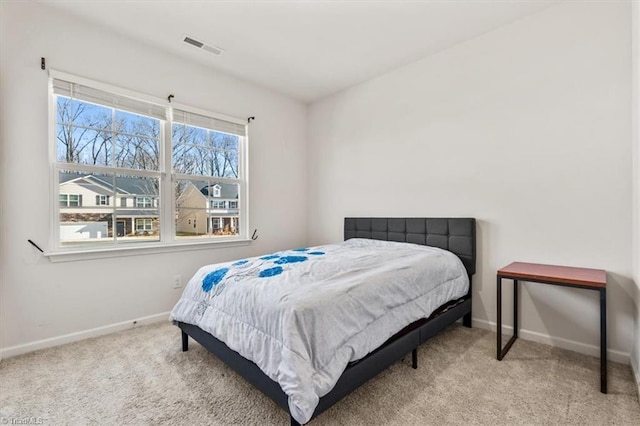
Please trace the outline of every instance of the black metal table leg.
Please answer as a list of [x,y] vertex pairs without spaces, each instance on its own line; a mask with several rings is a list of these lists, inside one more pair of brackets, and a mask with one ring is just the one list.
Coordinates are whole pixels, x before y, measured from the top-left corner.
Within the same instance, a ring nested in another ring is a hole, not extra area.
[[418,356],[417,349],[413,349],[412,354],[412,367],[413,369],[417,369],[418,367]]
[[513,322],[514,324],[513,329],[514,337],[518,337],[518,280],[513,279],[513,298],[514,296],[513,305]]
[[502,279],[499,275],[497,278],[497,359],[501,361],[502,337]]
[[514,285],[514,299],[513,304],[514,326],[514,333],[503,349],[502,346],[502,277],[498,276],[497,281],[497,360],[502,360],[518,337],[518,320],[517,322],[518,314],[518,280],[514,279],[513,281]]
[[601,392],[605,394],[607,393],[607,347],[606,324],[606,288],[600,288],[600,334],[601,342],[600,340],[601,354],[601,373]]

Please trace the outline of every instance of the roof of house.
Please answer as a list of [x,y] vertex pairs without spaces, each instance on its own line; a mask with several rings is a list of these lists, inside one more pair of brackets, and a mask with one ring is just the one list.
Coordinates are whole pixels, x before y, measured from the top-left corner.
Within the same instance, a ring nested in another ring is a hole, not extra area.
[[[116,176],[116,181],[115,192],[121,194],[144,195],[156,196],[158,193],[158,188],[153,184],[154,180],[151,178],[125,176]],[[81,180],[88,183],[102,187],[110,192],[114,192],[113,175],[94,174],[90,174],[74,172],[61,172],[59,178],[59,183],[62,184],[77,180]]]
[[203,195],[213,197],[213,187],[217,185],[220,186],[220,197],[216,197],[214,198],[227,199],[238,199],[238,184],[220,183],[216,182],[209,184],[205,182],[199,181],[191,181],[200,191]]
[[[159,193],[157,187],[153,184],[154,180],[150,178],[123,176],[116,176],[116,188],[115,192],[119,194],[146,195],[155,196]],[[59,183],[62,184],[77,180],[81,180],[91,184],[96,185],[110,192],[114,192],[113,179],[113,175],[97,174],[89,174],[77,172],[61,172],[59,178]],[[238,185],[229,183],[213,182],[211,184],[201,181],[191,180],[190,182],[206,197],[213,197],[213,187],[217,185],[220,187],[220,197],[214,198],[227,199],[238,199]]]

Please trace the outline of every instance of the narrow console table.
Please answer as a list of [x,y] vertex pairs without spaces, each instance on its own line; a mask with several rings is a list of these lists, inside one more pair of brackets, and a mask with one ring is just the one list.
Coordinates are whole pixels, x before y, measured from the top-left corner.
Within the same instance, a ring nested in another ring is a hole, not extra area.
[[[502,360],[518,337],[518,310],[517,306],[518,290],[518,280],[523,281],[595,290],[599,292],[600,298],[600,334],[601,392],[607,394],[607,367],[606,320],[606,271],[597,269],[580,268],[518,262],[514,262],[497,271],[497,360]],[[514,287],[513,314],[514,320],[514,334],[502,349],[502,279],[513,279]]]

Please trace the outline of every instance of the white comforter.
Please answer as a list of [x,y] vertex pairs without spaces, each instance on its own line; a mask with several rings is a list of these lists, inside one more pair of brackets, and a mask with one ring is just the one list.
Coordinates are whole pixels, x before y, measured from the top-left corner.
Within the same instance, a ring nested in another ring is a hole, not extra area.
[[171,314],[171,319],[195,325],[215,336],[241,355],[257,364],[265,374],[278,383],[289,397],[289,407],[292,415],[300,424],[309,421],[320,398],[331,390],[349,362],[362,358],[411,322],[430,315],[439,305],[465,295],[469,284],[464,266],[454,254],[444,250],[419,245],[362,239],[352,239],[342,243],[288,251],[234,262],[205,266],[193,276]]

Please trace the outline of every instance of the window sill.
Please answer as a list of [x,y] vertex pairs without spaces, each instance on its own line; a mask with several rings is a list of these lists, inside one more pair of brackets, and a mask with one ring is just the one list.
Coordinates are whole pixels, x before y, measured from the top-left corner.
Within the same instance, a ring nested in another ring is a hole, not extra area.
[[243,246],[249,245],[252,240],[248,239],[233,239],[235,240],[196,242],[180,242],[169,244],[157,244],[153,245],[149,244],[130,246],[121,246],[105,248],[89,248],[81,250],[73,250],[49,252],[44,253],[44,256],[49,258],[52,263],[111,258],[122,257],[136,255],[144,255],[175,252],[220,248]]

